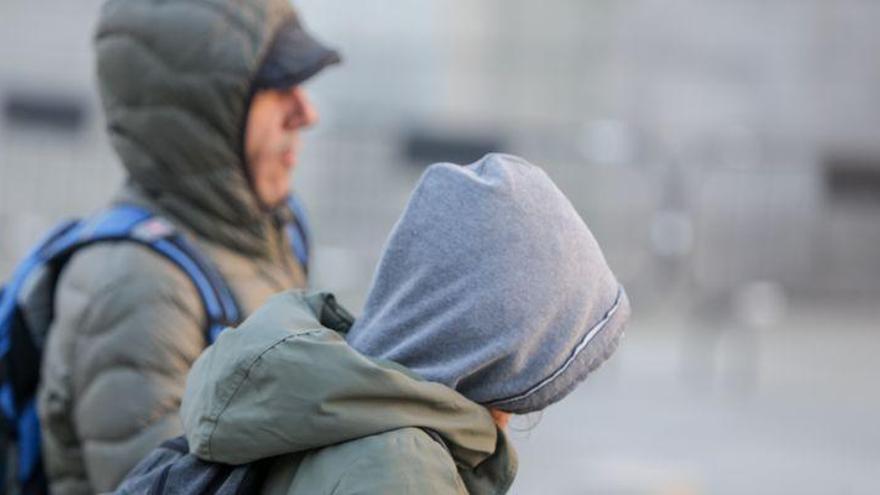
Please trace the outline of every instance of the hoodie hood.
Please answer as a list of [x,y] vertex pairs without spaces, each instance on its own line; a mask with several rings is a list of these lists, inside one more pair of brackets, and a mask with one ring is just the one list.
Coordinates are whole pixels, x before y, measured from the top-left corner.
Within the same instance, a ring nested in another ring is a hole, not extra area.
[[226,331],[198,358],[189,375],[180,413],[191,451],[202,459],[231,464],[240,464],[283,454],[302,452],[400,428],[419,427],[433,430],[443,438],[470,493],[496,493],[498,486],[508,487],[516,472],[516,457],[504,434],[496,426],[487,410],[443,385],[425,381],[398,364],[366,357],[351,348],[339,333],[321,325],[320,316],[327,322],[326,295],[289,292],[276,296],[236,329]]
[[566,197],[541,169],[514,155],[490,154],[472,165],[435,164],[425,172],[389,238],[369,292],[363,315],[347,335],[351,345],[365,354],[398,362],[426,379],[446,384],[474,401],[514,413],[537,411],[561,399],[614,352],[630,311],[625,292],[612,273],[594,237]]
[[278,30],[295,17],[289,0],[112,0],[104,3],[95,34],[97,77],[111,142],[128,173],[128,181],[150,198],[157,208],[206,238],[245,254],[266,258],[282,256],[272,213],[262,209],[247,180],[241,147],[252,81]]

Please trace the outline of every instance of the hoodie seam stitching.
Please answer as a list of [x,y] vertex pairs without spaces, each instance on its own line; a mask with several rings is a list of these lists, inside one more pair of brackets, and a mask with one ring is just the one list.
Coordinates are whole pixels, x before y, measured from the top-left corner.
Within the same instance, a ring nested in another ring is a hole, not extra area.
[[581,354],[589,345],[608,325],[614,318],[623,303],[624,293],[622,286],[619,286],[615,300],[611,307],[605,312],[602,319],[590,328],[575,347],[570,357],[558,368],[552,373],[537,384],[523,392],[509,397],[487,401],[488,405],[502,405],[527,399],[554,382],[570,368]]
[[253,369],[260,360],[268,353],[285,342],[299,337],[312,334],[321,331],[316,329],[307,331],[300,332],[294,335],[287,335],[277,340],[257,354],[251,361],[245,369],[234,389],[216,415],[211,430],[208,434],[207,445],[207,452],[210,459],[214,458],[212,451],[212,444],[214,439],[214,435],[219,425],[221,417],[229,407],[235,397],[242,386],[248,379]]

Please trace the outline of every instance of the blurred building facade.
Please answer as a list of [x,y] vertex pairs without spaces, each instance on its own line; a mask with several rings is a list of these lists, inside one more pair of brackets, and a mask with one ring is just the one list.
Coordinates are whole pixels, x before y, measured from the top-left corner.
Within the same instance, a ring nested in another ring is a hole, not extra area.
[[[880,188],[880,66],[869,62],[880,47],[880,5],[867,0],[825,1],[558,1],[541,3],[513,1],[407,3],[388,0],[367,3],[299,1],[309,27],[345,52],[346,64],[312,83],[324,120],[308,137],[307,154],[296,180],[317,218],[318,242],[329,246],[326,285],[342,280],[354,292],[363,291],[373,260],[420,167],[435,157],[476,158],[481,150],[499,149],[520,154],[547,168],[595,229],[620,273],[647,298],[667,293],[670,285],[700,294],[724,294],[752,281],[773,281],[790,294],[826,297],[869,297],[880,293]],[[48,225],[60,217],[94,209],[122,178],[105,138],[91,74],[90,31],[100,2],[30,2],[7,0],[0,5],[0,95],[5,109],[0,125],[0,273],[8,273],[13,259]]]

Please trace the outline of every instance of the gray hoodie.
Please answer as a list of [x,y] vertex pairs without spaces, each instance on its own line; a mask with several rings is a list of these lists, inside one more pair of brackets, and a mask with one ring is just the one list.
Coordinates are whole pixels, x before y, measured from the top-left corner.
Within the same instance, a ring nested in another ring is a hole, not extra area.
[[594,237],[566,197],[541,169],[516,156],[491,154],[470,165],[437,164],[427,169],[388,240],[362,315],[349,334],[349,343],[364,354],[401,363],[428,380],[443,383],[479,403],[519,414],[539,410],[562,398],[614,352],[630,310],[625,292],[609,268]]

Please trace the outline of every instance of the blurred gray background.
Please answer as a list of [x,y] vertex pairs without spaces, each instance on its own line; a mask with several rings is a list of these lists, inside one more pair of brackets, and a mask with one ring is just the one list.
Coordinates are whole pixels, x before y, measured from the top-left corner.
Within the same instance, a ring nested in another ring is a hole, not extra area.
[[[491,149],[520,154],[548,171],[591,226],[633,299],[634,318],[620,352],[570,398],[539,416],[516,419],[512,434],[522,462],[514,494],[880,494],[880,122],[880,2],[873,0],[546,0],[327,1],[296,0],[308,28],[344,53],[345,63],[307,84],[323,120],[308,133],[293,185],[309,206],[316,237],[315,286],[335,291],[357,314],[384,240],[422,169],[433,161],[470,162]],[[90,38],[99,0],[0,0],[0,280],[7,278],[17,258],[54,222],[100,208],[123,178],[107,139],[93,82]]]

